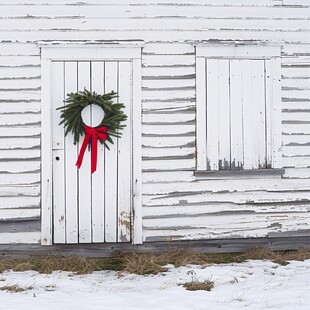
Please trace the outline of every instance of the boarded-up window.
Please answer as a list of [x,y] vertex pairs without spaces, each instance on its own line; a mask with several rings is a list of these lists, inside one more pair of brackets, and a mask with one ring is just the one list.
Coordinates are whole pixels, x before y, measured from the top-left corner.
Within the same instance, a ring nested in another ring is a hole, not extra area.
[[280,151],[281,145],[280,94],[280,59],[274,52],[279,52],[279,48],[244,47],[227,47],[197,48],[197,154],[197,170],[230,170],[279,168],[281,155]]

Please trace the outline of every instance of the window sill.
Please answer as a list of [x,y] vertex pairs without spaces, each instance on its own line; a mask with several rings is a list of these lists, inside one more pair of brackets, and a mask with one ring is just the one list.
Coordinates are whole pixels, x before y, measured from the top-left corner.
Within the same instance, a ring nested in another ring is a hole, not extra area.
[[220,170],[216,171],[198,170],[195,171],[194,174],[197,178],[202,179],[229,179],[242,178],[246,179],[251,178],[249,179],[262,178],[281,178],[284,173],[285,173],[285,169],[281,168],[276,168],[278,169],[264,169],[242,170]]

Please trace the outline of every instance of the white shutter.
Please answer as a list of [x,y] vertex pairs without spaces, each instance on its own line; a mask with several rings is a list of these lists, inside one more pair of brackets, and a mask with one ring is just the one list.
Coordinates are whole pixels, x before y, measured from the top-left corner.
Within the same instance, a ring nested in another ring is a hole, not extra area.
[[271,167],[273,158],[273,136],[274,132],[272,103],[274,99],[273,84],[276,80],[272,76],[274,61],[267,59],[239,59],[235,58],[227,59],[198,57],[197,62],[197,129],[198,133],[197,142],[198,157],[197,170],[224,170],[247,169],[262,169]]

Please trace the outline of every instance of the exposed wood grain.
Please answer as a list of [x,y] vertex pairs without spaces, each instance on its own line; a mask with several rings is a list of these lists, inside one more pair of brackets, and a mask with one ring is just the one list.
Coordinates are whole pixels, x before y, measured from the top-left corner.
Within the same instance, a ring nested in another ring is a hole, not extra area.
[[188,218],[189,220],[196,217],[217,216],[224,216],[236,215],[241,213],[246,214],[258,214],[267,216],[267,214],[300,213],[310,211],[310,205],[308,201],[303,204],[298,205],[290,204],[283,205],[275,203],[274,205],[234,205],[230,203],[215,204],[203,205],[193,205],[189,208],[186,206],[175,206],[145,207],[143,211],[143,219],[155,219],[159,217],[169,219],[182,218]]
[[19,233],[27,231],[28,232],[40,232],[41,227],[40,226],[40,220],[38,219],[33,219],[35,220],[22,221],[18,222],[12,221],[2,221],[0,227],[0,234],[3,233]]
[[[146,238],[145,242],[165,242],[174,244],[175,242],[182,241],[190,241],[203,240],[203,243],[207,239],[214,242],[221,237],[217,236],[213,236],[215,239],[208,237],[213,233],[207,234],[205,230],[201,229],[195,229],[185,240],[184,236],[184,230],[179,230],[179,235],[174,231],[168,230],[160,231],[160,234],[156,234],[156,232],[150,233],[150,235]],[[266,228],[258,229],[256,235],[252,234],[252,237],[243,237],[245,238],[240,237],[240,233],[235,235],[231,234],[230,237],[225,236],[225,234],[222,234],[222,239],[233,246],[234,242],[233,243],[234,239],[241,239],[245,240],[250,239],[254,244],[263,238],[265,238],[264,234],[268,233]],[[285,239],[281,241],[282,245],[277,248],[282,249],[284,248],[289,249],[293,247],[289,244],[283,245],[289,241]],[[301,229],[300,233],[301,235],[301,239],[304,240],[306,235],[309,233],[307,229]],[[296,248],[303,248],[305,245],[304,241]],[[295,234],[292,232],[290,233],[285,233],[284,236],[291,236]],[[281,233],[273,233],[272,236],[276,235],[281,236]],[[268,247],[266,244],[266,248],[273,248],[269,242]],[[280,239],[282,237],[277,237]],[[298,232],[295,233],[298,235]],[[270,238],[267,239],[270,240]]]
[[202,179],[196,182],[196,179],[191,172],[177,172],[166,171],[162,172],[145,173],[143,181],[144,193],[146,195],[177,194],[180,196],[192,193],[193,194],[203,192],[228,194],[231,192],[238,192],[245,193],[253,191],[282,192],[307,191],[310,189],[310,185],[307,180],[293,180],[285,179],[279,180],[278,178],[270,179],[239,179],[235,178],[230,180],[221,180],[217,179],[211,180]]
[[[207,205],[212,204],[223,203],[227,202],[237,204],[260,204],[281,203],[309,201],[310,194],[306,191],[302,193],[297,191],[295,192],[275,192],[255,191],[247,192],[245,196],[243,191],[238,191],[230,193],[221,192],[213,193],[201,191],[203,192],[188,193],[186,192],[179,192],[163,195],[158,195],[154,197],[153,195],[144,195],[143,200],[143,204],[148,206],[179,205],[189,205],[202,203]],[[308,176],[309,174],[309,169],[308,170]],[[296,171],[296,169],[292,171]]]
[[[236,217],[232,215],[216,217],[210,216],[204,218],[201,216],[195,219],[195,224],[189,226],[187,222],[192,222],[190,218],[177,218],[172,226],[169,225],[170,219],[162,219],[161,221],[145,220],[145,225],[144,227],[146,240],[175,240],[188,240],[207,239],[211,238],[215,239],[231,237],[232,238],[247,238],[251,236],[256,238],[263,237],[273,232],[278,233],[291,231],[292,232],[300,230],[308,230],[309,228],[307,224],[308,215],[300,213],[300,214],[297,213],[293,215],[263,215],[247,215]],[[294,228],[299,221],[303,223],[298,230]],[[228,224],[231,229],[226,229]],[[161,230],[161,234],[158,234],[158,230]],[[229,221],[233,218],[233,222]],[[155,236],[161,236],[159,238]],[[168,226],[165,225],[167,222]]]

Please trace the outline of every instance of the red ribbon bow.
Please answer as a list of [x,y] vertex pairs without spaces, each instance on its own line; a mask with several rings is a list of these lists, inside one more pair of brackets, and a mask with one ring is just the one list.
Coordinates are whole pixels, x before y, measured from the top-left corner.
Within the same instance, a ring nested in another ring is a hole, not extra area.
[[98,139],[102,141],[106,141],[107,137],[106,132],[107,134],[107,130],[106,126],[103,126],[99,128],[95,128],[85,125],[85,135],[82,146],[80,150],[76,164],[77,167],[80,168],[82,164],[83,159],[86,148],[91,138],[91,173],[95,173],[97,166],[97,155]]

